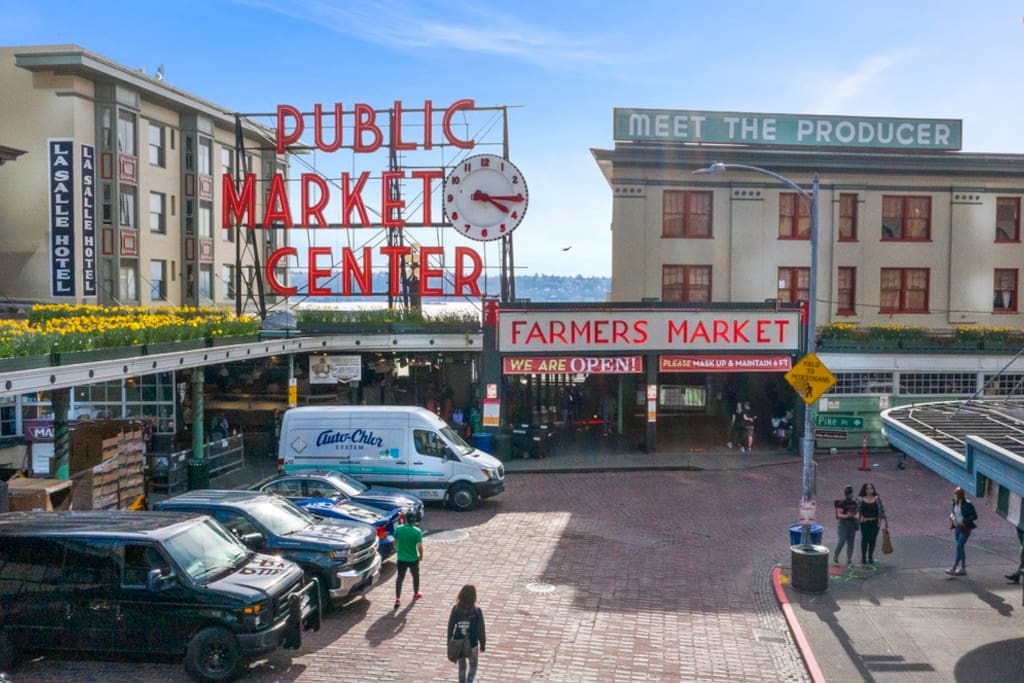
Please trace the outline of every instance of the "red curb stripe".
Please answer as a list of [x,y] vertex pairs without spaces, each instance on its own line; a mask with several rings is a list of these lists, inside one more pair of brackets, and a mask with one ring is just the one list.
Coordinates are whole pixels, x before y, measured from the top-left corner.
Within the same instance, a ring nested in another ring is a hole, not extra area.
[[809,676],[814,683],[825,683],[826,680],[816,660],[803,631],[798,622],[780,581],[781,567],[775,567],[772,572],[772,582],[774,590],[794,639],[807,668]]

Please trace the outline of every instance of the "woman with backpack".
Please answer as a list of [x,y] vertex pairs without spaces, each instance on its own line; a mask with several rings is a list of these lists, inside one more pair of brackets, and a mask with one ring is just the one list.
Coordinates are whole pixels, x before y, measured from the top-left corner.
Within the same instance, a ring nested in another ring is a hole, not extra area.
[[971,532],[976,526],[977,513],[973,504],[966,499],[964,490],[958,486],[954,489],[954,494],[951,511],[949,516],[951,527],[954,531],[955,545],[955,557],[953,567],[944,571],[951,575],[966,575],[966,561],[965,546]]
[[484,617],[481,609],[476,606],[477,593],[474,585],[466,584],[459,592],[456,604],[452,608],[448,621],[447,636],[450,652],[453,641],[468,640],[468,647],[463,648],[455,660],[458,664],[459,683],[473,683],[477,669],[479,652],[485,652],[486,638]]

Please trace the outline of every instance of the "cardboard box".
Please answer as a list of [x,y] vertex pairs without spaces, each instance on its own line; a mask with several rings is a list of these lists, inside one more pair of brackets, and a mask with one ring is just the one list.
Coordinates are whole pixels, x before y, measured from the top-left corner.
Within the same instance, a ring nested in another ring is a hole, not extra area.
[[10,511],[26,511],[41,510],[45,511],[66,510],[70,508],[72,488],[72,482],[52,479],[17,477],[8,481],[8,487]]

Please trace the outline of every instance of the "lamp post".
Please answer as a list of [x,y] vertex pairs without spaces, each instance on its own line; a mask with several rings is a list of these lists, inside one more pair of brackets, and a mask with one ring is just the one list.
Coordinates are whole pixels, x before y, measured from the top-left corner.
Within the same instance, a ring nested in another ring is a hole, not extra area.
[[[731,170],[749,171],[769,176],[788,186],[810,204],[810,242],[811,252],[807,314],[805,353],[811,353],[816,350],[815,332],[816,328],[817,250],[819,182],[817,172],[813,176],[811,194],[791,180],[777,173],[758,166],[734,163],[715,163],[708,167],[693,171],[694,174],[719,173]],[[809,405],[804,412],[804,425],[801,443],[802,465],[802,502],[813,502],[815,493],[815,476],[813,468],[813,453],[814,447],[813,422]],[[811,541],[810,524],[803,524],[802,530],[801,544],[806,545]]]

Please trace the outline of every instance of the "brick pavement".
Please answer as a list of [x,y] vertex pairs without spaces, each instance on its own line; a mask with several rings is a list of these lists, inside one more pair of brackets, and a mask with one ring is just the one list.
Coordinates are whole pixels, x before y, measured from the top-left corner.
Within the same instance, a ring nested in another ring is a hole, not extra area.
[[[243,679],[255,681],[455,681],[455,667],[444,658],[444,630],[450,605],[462,583],[475,582],[488,623],[489,647],[481,656],[479,681],[603,682],[608,681],[800,681],[809,680],[771,590],[770,570],[789,561],[788,527],[795,514],[801,470],[798,458],[765,456],[745,461],[709,455],[701,461],[704,471],[680,470],[510,474],[506,493],[465,514],[431,507],[427,513],[422,601],[411,606],[411,587],[407,583],[402,609],[392,610],[394,563],[387,562],[383,582],[368,597],[326,617],[324,628],[295,653],[281,651],[250,666]],[[898,545],[910,529],[935,527],[937,535],[947,532],[934,518],[934,510],[944,506],[949,486],[936,476],[912,464],[906,471],[895,470],[889,454],[882,454],[878,471],[858,473],[859,456],[819,456],[819,501],[825,508],[843,484],[874,480],[886,502]],[[155,663],[44,658],[21,666],[14,681],[187,681],[178,661]],[[979,549],[1002,532],[991,522],[976,537]],[[826,545],[834,538],[833,524],[826,522]]]

